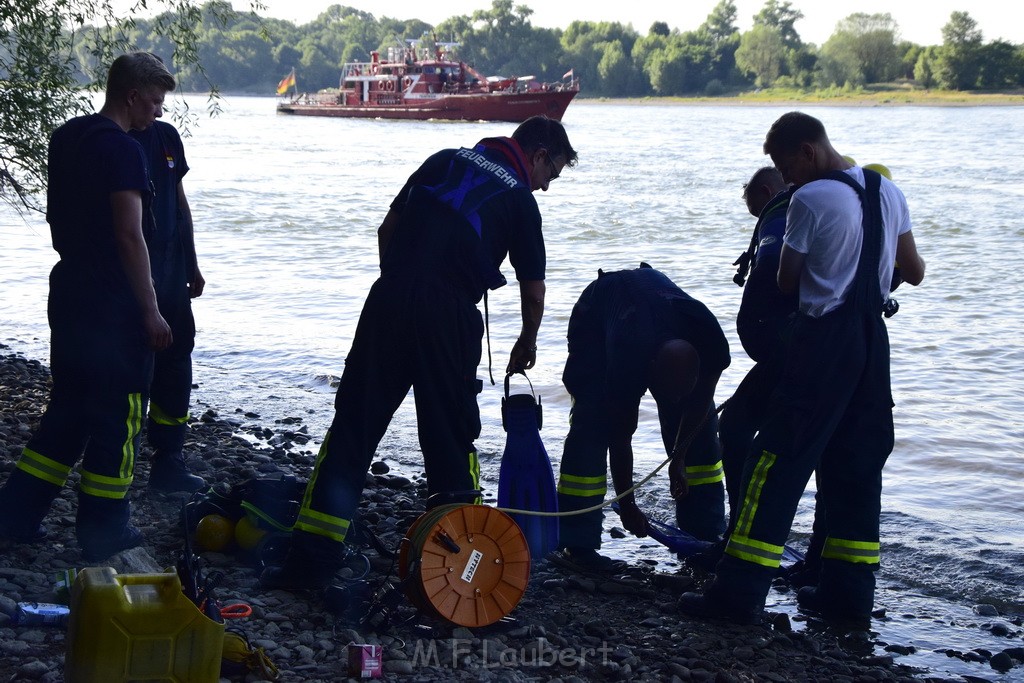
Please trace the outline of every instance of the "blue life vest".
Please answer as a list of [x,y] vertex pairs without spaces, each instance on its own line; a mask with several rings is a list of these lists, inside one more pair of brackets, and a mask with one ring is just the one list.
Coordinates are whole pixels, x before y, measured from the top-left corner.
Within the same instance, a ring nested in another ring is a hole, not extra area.
[[[482,222],[480,210],[487,202],[506,192],[525,189],[529,191],[525,161],[519,148],[509,138],[492,138],[481,141],[473,148],[460,148],[454,153],[445,177],[440,183],[430,186],[423,185],[414,187],[409,199],[424,191],[435,201],[445,206],[461,218],[471,227],[478,237],[482,239]],[[486,253],[480,250],[480,274],[485,287],[493,290],[505,285],[507,281],[498,268],[490,262]]]

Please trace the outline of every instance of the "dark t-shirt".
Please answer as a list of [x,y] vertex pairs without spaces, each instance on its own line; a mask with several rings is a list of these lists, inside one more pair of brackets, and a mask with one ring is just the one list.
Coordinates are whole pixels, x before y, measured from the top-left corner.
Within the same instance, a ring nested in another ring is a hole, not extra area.
[[569,354],[563,375],[564,386],[573,394],[588,390],[607,392],[608,400],[636,403],[648,388],[650,362],[661,345],[670,339],[683,339],[694,346],[700,358],[701,374],[722,372],[731,362],[727,339],[715,316],[700,302],[689,296],[661,272],[649,267],[605,273],[586,288],[573,308],[568,329]]
[[141,146],[111,120],[99,114],[73,118],[57,129],[51,137],[48,159],[47,220],[50,225],[53,245],[66,269],[74,273],[80,286],[117,290],[130,293],[127,277],[121,264],[115,241],[111,193],[128,190],[140,191],[143,201],[143,233],[153,230],[149,208],[152,192],[145,158]]
[[382,259],[382,275],[407,275],[441,279],[477,302],[485,290],[505,283],[498,270],[508,255],[518,280],[544,280],[546,257],[539,209],[530,189],[521,151],[513,141],[503,138],[496,141],[483,141],[473,149],[444,150],[431,156],[412,175],[390,206],[401,218]]
[[130,135],[139,142],[145,153],[155,193],[153,204],[153,213],[155,228],[152,233],[145,235],[150,257],[152,274],[159,294],[165,286],[182,287],[189,281],[179,227],[180,215],[176,188],[189,169],[185,157],[182,141],[177,131],[172,125],[159,120],[143,131],[131,131]]

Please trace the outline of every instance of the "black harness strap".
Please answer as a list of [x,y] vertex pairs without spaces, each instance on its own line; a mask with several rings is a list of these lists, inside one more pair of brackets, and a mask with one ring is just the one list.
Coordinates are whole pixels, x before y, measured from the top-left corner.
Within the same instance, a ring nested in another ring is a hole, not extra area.
[[852,289],[846,303],[852,310],[874,314],[881,312],[883,301],[880,283],[877,273],[881,257],[883,220],[881,210],[880,193],[881,175],[873,171],[864,168],[865,187],[861,187],[852,177],[842,171],[834,171],[827,174],[826,178],[842,182],[851,187],[858,195],[863,207],[863,233],[861,253]]
[[791,195],[790,190],[785,190],[774,197],[762,210],[754,227],[750,243],[746,251],[742,253],[732,265],[738,266],[737,273],[733,276],[733,280],[738,286],[743,287],[748,273],[754,260],[760,240],[760,228],[766,220],[783,206],[787,206]]

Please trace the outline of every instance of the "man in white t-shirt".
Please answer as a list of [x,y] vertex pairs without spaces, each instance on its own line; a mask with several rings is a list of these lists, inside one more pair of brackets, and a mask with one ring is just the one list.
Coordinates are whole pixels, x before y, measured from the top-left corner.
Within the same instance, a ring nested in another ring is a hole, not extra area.
[[772,579],[778,570],[797,504],[812,472],[818,470],[819,504],[824,506],[827,528],[818,585],[800,589],[799,605],[831,623],[867,629],[873,607],[874,573],[880,563],[879,524],[882,468],[893,446],[892,402],[889,379],[889,343],[882,315],[896,262],[903,280],[915,286],[923,280],[925,266],[916,249],[905,197],[893,183],[876,173],[851,165],[832,147],[821,121],[800,112],[788,112],[772,125],[763,148],[795,191],[790,202],[778,276],[780,290],[799,293],[799,314],[790,329],[785,367],[770,412],[745,463],[741,508],[713,583],[704,594],[685,593],[678,604],[683,613],[747,623],[759,621]]

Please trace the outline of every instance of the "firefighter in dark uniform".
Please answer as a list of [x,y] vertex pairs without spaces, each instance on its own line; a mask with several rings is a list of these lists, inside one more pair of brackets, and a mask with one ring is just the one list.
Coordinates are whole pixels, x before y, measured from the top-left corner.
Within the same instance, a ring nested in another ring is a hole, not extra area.
[[876,570],[880,561],[879,523],[883,466],[894,444],[887,332],[883,316],[895,262],[899,262],[903,279],[916,286],[924,277],[924,263],[916,251],[906,200],[895,185],[878,174],[852,165],[834,149],[820,120],[796,111],[778,118],[769,132],[763,147],[785,179],[794,185],[777,280],[782,292],[799,291],[799,313],[790,329],[782,374],[768,414],[745,464],[742,507],[711,585],[704,594],[683,593],[678,606],[685,613],[752,624],[759,621],[767,593],[780,564],[796,506],[812,472],[817,470],[819,500],[827,521],[827,537],[823,541],[818,585],[801,588],[797,602],[830,622],[862,629],[868,626],[873,605]]
[[[358,503],[372,456],[395,411],[412,387],[429,494],[479,490],[479,465],[474,444],[481,427],[476,397],[482,386],[475,373],[481,357],[482,319],[476,306],[486,291],[506,283],[498,269],[508,254],[520,286],[522,329],[510,356],[509,370],[532,368],[536,357],[536,335],[543,314],[545,255],[540,213],[532,191],[548,189],[548,184],[577,159],[560,122],[535,116],[520,125],[510,138],[487,138],[472,148],[443,150],[427,159],[397,195],[378,232],[382,273],[369,292],[335,398],[335,416],[318,455],[283,566],[266,568],[260,582],[266,588],[302,589],[326,585],[340,566],[344,555],[343,543]],[[476,500],[476,494],[464,494],[466,503]]]
[[[780,172],[771,165],[758,169],[744,186],[743,197],[749,213],[757,219],[748,249],[733,263],[739,267],[732,280],[744,289],[736,321],[737,332],[744,351],[755,362],[721,410],[719,432],[726,483],[730,524],[734,523],[738,515],[744,462],[769,405],[771,395],[780,376],[784,333],[797,306],[795,293],[781,293],[776,282],[790,192]],[[688,565],[708,570],[713,568],[725,547],[724,541],[686,559]]]
[[51,272],[48,317],[51,329],[52,393],[39,427],[25,447],[14,471],[0,492],[0,536],[16,541],[42,541],[46,532],[40,523],[81,456],[76,537],[88,562],[95,562],[140,543],[143,535],[129,523],[130,505],[126,496],[131,486],[154,352],[167,347],[173,337],[158,309],[143,233],[153,230],[149,205],[152,193],[143,150],[126,132],[147,127],[161,114],[165,94],[176,86],[173,78],[156,56],[139,52],[119,56],[110,67],[105,102],[99,113],[72,119],[54,132],[49,145],[47,215],[59,261]]
[[741,267],[733,279],[744,288],[736,324],[741,345],[755,364],[744,377],[721,411],[719,430],[729,498],[730,518],[734,520],[739,506],[738,501],[743,462],[767,408],[770,396],[778,379],[783,333],[797,307],[797,298],[794,293],[784,294],[779,290],[776,280],[789,200],[788,187],[775,167],[763,167],[756,172],[744,188],[744,199],[750,213],[757,219],[750,247],[737,262]]
[[187,426],[192,380],[191,354],[194,348],[195,325],[190,298],[201,296],[205,283],[197,263],[191,210],[181,182],[188,170],[181,139],[176,129],[168,123],[157,121],[145,130],[130,132],[146,152],[154,190],[153,213],[156,227],[146,238],[160,312],[171,328],[174,339],[171,346],[155,355],[145,439],[154,451],[148,485],[156,490],[193,492],[204,486],[204,480],[190,472],[183,458],[183,448]]
[[[700,302],[687,295],[661,272],[643,263],[640,268],[600,274],[582,293],[572,312],[567,333],[569,352],[562,379],[573,401],[558,482],[558,502],[561,513],[600,505],[606,496],[609,455],[615,494],[622,494],[633,485],[631,438],[636,429],[641,398],[649,388],[657,406],[665,451],[673,456],[672,473],[677,483],[686,482],[689,494],[677,497],[677,525],[702,540],[716,541],[725,529],[723,474],[713,393],[722,372],[731,363],[728,342],[715,316]],[[556,562],[597,570],[612,568],[612,561],[596,552],[601,545],[602,510],[560,517],[560,552],[550,558]],[[646,522],[631,494],[619,500],[621,519],[626,529],[639,536],[647,535]]]

